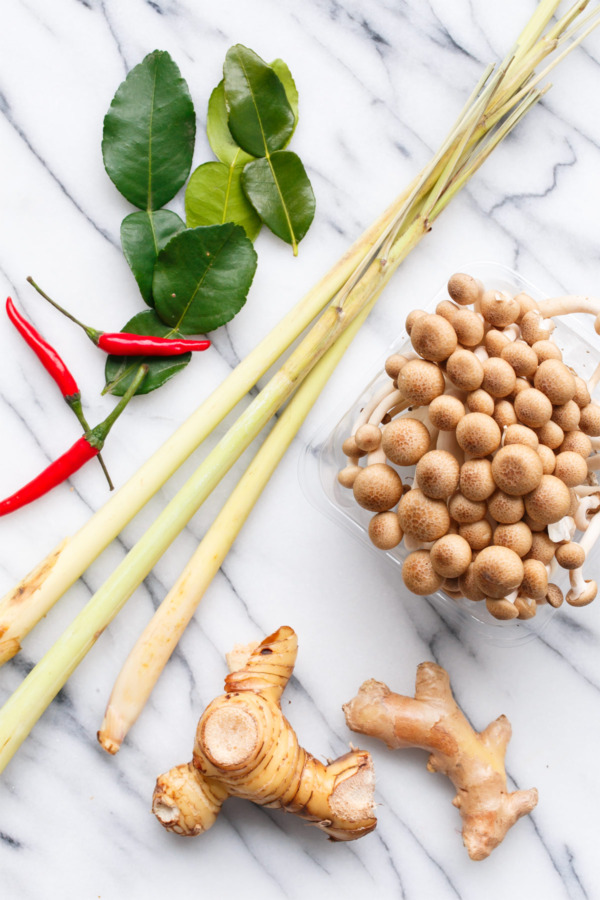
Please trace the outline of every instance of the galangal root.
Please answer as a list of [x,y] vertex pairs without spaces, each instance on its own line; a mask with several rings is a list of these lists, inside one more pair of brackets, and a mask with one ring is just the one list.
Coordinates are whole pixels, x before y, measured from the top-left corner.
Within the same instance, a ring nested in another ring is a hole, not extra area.
[[373,811],[374,776],[371,758],[367,752],[355,750],[325,765],[299,746],[296,734],[281,712],[280,699],[293,670],[297,654],[297,636],[290,627],[283,627],[252,648],[242,648],[228,658],[230,665],[240,666],[225,678],[225,693],[208,706],[198,723],[192,762],[176,767],[158,778],[153,799],[153,811],[163,826],[181,835],[192,836],[204,833],[213,825],[224,801],[230,796],[240,797],[271,808],[282,808],[314,823],[336,841],[353,840],[371,832],[377,826]]
[[449,778],[458,791],[452,803],[459,809],[463,822],[462,838],[472,860],[484,859],[501,843],[508,831],[520,817],[530,812],[537,805],[538,793],[536,789],[507,792],[504,762],[506,748],[511,736],[511,725],[505,716],[500,716],[479,733],[473,729],[454,700],[446,671],[432,662],[424,662],[417,668],[415,698],[395,694],[384,684],[371,679],[361,686],[357,696],[343,707],[349,729],[360,733],[381,739],[392,749],[418,747],[431,751],[427,767],[430,772],[440,772]]

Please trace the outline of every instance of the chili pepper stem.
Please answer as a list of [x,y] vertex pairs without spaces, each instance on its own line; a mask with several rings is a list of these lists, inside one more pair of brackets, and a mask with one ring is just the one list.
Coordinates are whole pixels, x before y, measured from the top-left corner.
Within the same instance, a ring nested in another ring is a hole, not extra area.
[[96,344],[98,342],[91,336],[90,332],[97,334],[99,337],[99,334],[84,324],[73,315],[61,306],[46,293],[34,280],[30,275],[26,279],[28,283],[32,285],[37,292],[49,303],[63,315],[69,319],[87,333]]
[[101,449],[112,427],[124,410],[142,383],[149,369],[148,365],[144,364],[139,367],[135,376],[127,390],[119,402],[103,422],[86,432],[86,437],[90,444],[95,447]]
[[[80,394],[65,396],[65,400],[74,413],[85,432],[90,431],[90,426],[84,414]],[[114,491],[114,485],[104,460],[101,453],[98,453],[97,458],[106,478],[110,490]]]

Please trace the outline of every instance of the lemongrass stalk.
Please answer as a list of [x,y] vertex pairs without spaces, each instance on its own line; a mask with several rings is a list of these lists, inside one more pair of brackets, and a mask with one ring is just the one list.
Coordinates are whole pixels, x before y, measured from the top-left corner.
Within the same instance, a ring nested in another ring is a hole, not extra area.
[[121,488],[101,507],[75,535],[63,539],[46,558],[0,600],[0,666],[20,650],[22,640],[173,474],[298,337],[351,276],[381,239],[381,235],[395,218],[413,189],[411,184],[364,233],[331,269],[245,358],[200,406]]
[[99,743],[110,753],[116,753],[126,735],[140,714],[172,653],[270,478],[343,355],[359,330],[377,299],[377,294],[312,370],[289,403],[205,535],[176,583],[164,599],[136,642],[115,682],[98,736]]
[[518,52],[525,54],[539,39],[561,4],[563,0],[540,0],[534,12],[518,38],[517,45]]

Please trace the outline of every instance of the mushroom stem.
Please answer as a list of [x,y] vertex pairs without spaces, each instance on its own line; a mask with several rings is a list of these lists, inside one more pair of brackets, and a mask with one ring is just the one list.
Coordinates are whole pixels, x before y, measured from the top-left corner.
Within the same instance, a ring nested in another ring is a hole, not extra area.
[[426,542],[420,541],[416,538],[408,534],[405,534],[404,539],[404,544],[406,549],[411,552],[418,550],[430,550],[435,542],[435,541]]
[[354,423],[351,433],[352,436],[355,436],[357,430],[369,421],[370,417],[374,411],[385,398],[396,392],[391,382],[388,382],[380,388],[363,408]]
[[519,338],[521,334],[521,331],[519,327],[515,322],[513,324],[503,329],[502,334],[504,336],[510,341],[513,342]]
[[588,484],[584,485],[576,485],[573,489],[578,496],[579,497],[583,497],[591,495],[589,494],[600,493],[600,485],[596,484]]
[[590,378],[587,383],[588,390],[591,396],[594,391],[597,385],[600,380],[600,365],[599,363],[594,372]]
[[578,530],[584,532],[588,530],[590,523],[589,513],[592,509],[595,514],[600,508],[600,492],[597,487],[595,493],[591,493],[581,498],[575,513],[575,524]]
[[[583,567],[578,567],[580,568],[569,571],[571,588],[567,595],[567,602],[572,605],[579,606],[586,605],[595,598],[597,591],[597,586],[595,581],[586,581],[583,576]],[[586,560],[600,533],[600,513],[596,513],[592,519],[580,542],[580,546],[584,551],[586,555]]]
[[380,425],[383,418],[389,410],[404,400],[404,396],[401,391],[395,390],[385,396],[374,409],[368,419],[368,424],[376,425]]
[[595,471],[600,470],[600,452],[586,459],[588,471]]
[[545,299],[547,300],[538,301],[538,308],[541,314],[544,318],[548,318],[573,313],[586,313],[591,314],[597,317],[600,315],[600,299],[583,295],[564,295],[558,297]]
[[457,440],[455,431],[443,431],[438,433],[436,444],[436,450],[446,450],[453,455],[461,466],[464,461],[464,453]]
[[[551,541],[558,543],[571,540],[576,530],[576,523],[573,517],[566,515],[557,522],[549,524],[547,528],[548,535]],[[587,523],[585,527],[587,528]]]

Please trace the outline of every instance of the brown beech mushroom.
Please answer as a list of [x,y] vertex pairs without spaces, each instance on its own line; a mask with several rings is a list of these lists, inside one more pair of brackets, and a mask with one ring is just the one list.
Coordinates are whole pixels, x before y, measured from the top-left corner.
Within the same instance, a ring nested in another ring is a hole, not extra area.
[[459,311],[460,307],[450,300],[446,299],[437,304],[435,313],[441,316],[452,324],[456,315]]
[[443,579],[433,568],[429,551],[423,550],[416,550],[407,556],[402,566],[402,577],[405,585],[410,592],[419,596],[426,596],[435,592],[441,587]]
[[389,550],[399,545],[403,537],[403,532],[396,513],[388,511],[378,513],[370,519],[368,530],[368,534],[371,541],[378,549]]
[[484,376],[481,386],[485,390],[494,398],[501,398],[506,397],[513,391],[516,381],[515,371],[510,364],[500,357],[491,357],[483,363]]
[[452,454],[444,450],[432,450],[423,455],[417,464],[415,475],[419,489],[428,497],[435,499],[446,499],[454,493],[458,486],[460,471],[459,463]]
[[397,504],[402,495],[402,482],[397,472],[385,463],[376,463],[361,469],[353,484],[353,491],[356,501],[361,507],[374,512],[379,512],[389,510]]
[[521,334],[524,339],[530,346],[539,341],[548,339],[555,326],[551,318],[544,318],[540,311],[536,310],[531,310],[524,315],[520,324]]
[[475,576],[474,563],[471,563],[463,574],[458,578],[459,588],[465,597],[473,602],[480,602],[485,599],[485,595],[478,586]]
[[600,436],[600,406],[594,403],[589,403],[581,408],[579,424],[580,430],[590,437],[596,437]]
[[553,475],[543,475],[539,485],[525,497],[525,507],[528,514],[537,521],[547,525],[556,522],[568,513],[571,503],[571,498],[568,488],[563,481]]
[[470,524],[481,520],[485,517],[487,510],[487,505],[485,501],[478,501],[470,500],[459,492],[452,495],[448,501],[448,510],[452,519],[460,524]]
[[462,402],[457,397],[447,394],[442,394],[432,400],[429,406],[429,418],[433,426],[439,430],[444,431],[454,431],[460,420],[465,414],[465,408]]
[[494,398],[481,388],[468,393],[466,400],[466,405],[469,412],[476,412],[492,416],[495,407]]
[[[597,594],[597,583],[593,580],[584,580],[582,566],[570,570],[569,577],[571,586],[566,597],[567,603],[573,606],[585,606],[594,600]],[[591,521],[580,542],[580,546],[586,558],[600,535],[600,513],[597,513]]]
[[480,551],[475,560],[474,565],[475,576],[478,585],[487,598],[500,599],[505,597],[520,586],[523,578],[524,571],[522,559],[514,551],[504,546],[490,546]]
[[571,451],[578,453],[585,459],[589,457],[593,449],[591,441],[587,435],[580,431],[572,431],[565,434],[564,440],[559,449],[560,452]]
[[532,533],[530,528],[522,521],[511,524],[499,524],[495,529],[493,535],[493,545],[507,547],[514,551],[519,557],[523,558],[529,551],[532,545]]
[[527,388],[519,392],[514,399],[514,405],[515,411],[520,422],[525,425],[532,428],[539,428],[549,421],[551,417],[553,409],[550,399],[543,393],[535,388]]
[[525,341],[519,340],[505,344],[501,352],[500,357],[510,365],[517,376],[530,377],[534,375],[538,365],[538,357],[532,348]]
[[416,321],[421,318],[428,315],[426,311],[418,309],[410,311],[405,321],[405,327],[406,331],[409,336],[411,335],[412,329]]
[[548,586],[548,590],[544,601],[554,608],[557,608],[561,606],[564,600],[564,596],[562,591],[556,584],[550,583]]
[[570,400],[563,404],[554,406],[553,412],[551,420],[559,426],[565,432],[573,431],[580,427],[581,410],[574,400]]
[[502,332],[496,329],[490,329],[486,334],[484,340],[484,348],[489,357],[501,357],[503,350],[507,347],[510,342],[509,337]]
[[482,364],[476,355],[470,350],[463,348],[457,348],[449,357],[446,362],[446,375],[455,386],[460,390],[469,392],[477,390],[481,386],[484,375],[484,369]]
[[398,516],[401,527],[404,533],[420,541],[434,541],[446,534],[450,525],[450,516],[445,503],[439,500],[435,500],[428,497],[421,491],[417,489],[412,489],[403,495],[398,507]]
[[506,494],[520,497],[530,493],[540,484],[543,476],[542,462],[536,451],[527,446],[520,444],[512,444],[503,446],[496,454],[492,463],[492,474],[497,487]]
[[523,561],[524,574],[520,590],[527,596],[530,597],[538,602],[542,602],[546,596],[548,589],[548,573],[546,567],[540,560],[528,558]]
[[536,432],[532,429],[519,423],[507,426],[503,436],[503,446],[514,444],[523,444],[537,451],[539,444],[539,438]]
[[549,565],[554,558],[557,545],[551,540],[545,531],[532,533],[532,546],[527,555],[527,559],[533,559],[538,560],[545,565]]
[[467,570],[472,558],[472,551],[467,541],[458,534],[447,534],[435,542],[432,547],[430,553],[432,565],[436,572],[446,579],[457,578]]
[[519,317],[516,324],[520,324],[523,317],[529,311],[537,309],[537,303],[532,297],[525,292],[519,292],[514,299],[519,303],[520,311]]
[[554,342],[546,339],[535,342],[531,348],[535,353],[537,357],[538,363],[542,363],[545,359],[552,359],[563,360],[562,352]]
[[553,474],[556,463],[556,457],[552,449],[546,445],[540,444],[537,449],[537,452],[542,462],[543,472],[545,474]]
[[344,487],[348,489],[352,488],[358,474],[362,471],[361,467],[355,464],[351,464],[339,470],[337,477],[338,482]]
[[436,314],[429,314],[417,319],[412,326],[410,337],[415,351],[424,359],[435,362],[440,362],[447,359],[457,347],[457,337],[452,325],[444,318]]
[[575,375],[576,391],[573,399],[581,409],[591,403],[591,398],[587,383],[579,376]]
[[490,515],[496,522],[504,524],[512,524],[521,520],[525,512],[525,505],[522,497],[508,495],[504,492],[497,489],[488,501],[488,511]]
[[492,464],[488,459],[482,458],[478,458],[465,461],[460,468],[460,474],[459,485],[461,493],[469,500],[478,501],[487,500],[494,492],[496,488],[492,473]]
[[483,293],[480,304],[480,311],[488,323],[496,328],[503,328],[515,322],[521,316],[521,309],[518,301],[504,291],[488,290]]
[[536,615],[537,609],[537,604],[535,600],[525,594],[520,592],[514,601],[514,605],[517,610],[519,619],[524,620],[530,619]]
[[474,305],[479,301],[483,293],[484,288],[481,282],[470,275],[462,273],[454,273],[449,280],[447,288],[451,298],[458,304],[462,306]]
[[394,353],[386,359],[385,366],[386,374],[393,380],[397,380],[400,371],[405,364],[409,361],[406,356],[398,353]]
[[536,433],[540,444],[542,444],[554,450],[560,446],[564,439],[564,432],[560,425],[551,419],[540,428],[536,430]]
[[559,545],[556,550],[555,557],[558,564],[563,568],[569,570],[581,568],[585,560],[585,552],[581,545],[570,540],[569,542]]
[[502,431],[512,425],[518,424],[516,415],[513,404],[508,399],[500,399],[495,401],[494,411],[492,416],[494,420],[498,425]]
[[534,377],[534,387],[547,396],[553,405],[561,405],[572,399],[575,393],[575,380],[572,373],[563,362],[553,359],[548,359],[539,364]]
[[555,477],[559,478],[569,487],[574,487],[584,483],[588,474],[588,470],[585,459],[579,454],[573,451],[562,451],[556,455],[556,460],[554,473]]
[[471,456],[481,458],[493,453],[499,446],[501,441],[501,430],[493,419],[483,413],[468,413],[459,422],[456,431],[456,440],[463,451]]
[[519,611],[514,603],[504,598],[495,599],[493,598],[486,598],[486,608],[494,618],[501,620],[509,620],[517,618],[519,614]]
[[358,428],[354,436],[356,445],[361,451],[370,453],[379,448],[381,441],[381,430],[377,425],[366,423]]
[[387,424],[383,429],[381,446],[386,457],[393,463],[400,466],[412,466],[428,451],[431,440],[430,433],[424,424],[417,419],[406,416],[402,416]]
[[486,518],[473,523],[460,523],[458,530],[458,534],[465,539],[473,551],[479,551],[491,544],[493,533],[491,524]]
[[450,320],[456,334],[459,344],[466,347],[477,347],[481,342],[484,335],[484,324],[480,316],[471,310],[464,308],[457,311],[451,320]]
[[398,386],[400,391],[409,402],[420,406],[429,404],[436,397],[444,393],[445,385],[443,374],[437,366],[430,362],[420,359],[409,360],[400,371],[398,378]]

